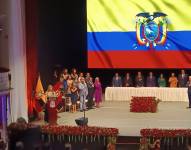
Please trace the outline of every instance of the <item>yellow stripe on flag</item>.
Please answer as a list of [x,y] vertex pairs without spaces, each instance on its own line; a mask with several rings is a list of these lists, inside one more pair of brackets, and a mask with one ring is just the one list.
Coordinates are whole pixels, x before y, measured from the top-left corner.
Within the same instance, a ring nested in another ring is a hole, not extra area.
[[191,30],[191,17],[190,13],[191,9],[191,0],[87,0],[87,15],[88,32],[121,31],[135,31],[135,18],[136,14],[143,12],[162,12],[168,15],[168,19],[170,20],[170,23],[168,27],[169,30],[174,31]]

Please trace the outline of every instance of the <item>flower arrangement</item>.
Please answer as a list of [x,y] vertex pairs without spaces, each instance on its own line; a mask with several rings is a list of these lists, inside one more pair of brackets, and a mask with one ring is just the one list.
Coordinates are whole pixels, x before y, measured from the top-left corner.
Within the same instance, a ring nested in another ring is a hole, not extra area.
[[155,98],[157,97],[132,97],[130,105],[130,111],[133,112],[150,112],[155,113],[157,110],[158,103],[161,101],[158,99]]
[[114,128],[95,127],[93,125],[92,127],[86,126],[66,126],[48,125],[43,125],[45,126],[41,126],[42,138],[43,141],[47,139],[50,142],[56,140],[62,142],[60,141],[75,142],[82,142],[89,143],[96,142],[100,143],[102,142],[105,146],[107,143],[107,150],[115,150],[115,145],[117,136],[119,132],[118,129]]
[[[157,147],[161,147],[162,144],[165,147],[173,147],[171,146],[179,147],[183,146],[184,147],[189,145],[189,141],[191,140],[191,129],[159,129],[155,128],[153,129],[141,129],[140,133],[142,136],[142,138],[147,139],[149,144],[156,141],[158,142],[155,144],[160,145]],[[144,146],[143,143],[142,146]]]
[[[54,125],[43,125],[39,127],[41,132],[42,137],[42,141],[54,142],[55,141],[62,142],[66,142],[73,143],[71,142],[80,143],[93,143],[97,142],[102,144],[107,145],[107,150],[115,150],[116,139],[119,132],[117,128],[109,128],[99,127],[91,126],[93,127],[87,126],[74,126]],[[20,135],[30,128],[36,127],[36,125],[30,124],[28,124],[23,118],[19,119],[15,123],[11,123],[8,127],[8,131],[9,137]]]
[[140,132],[143,137],[150,137],[159,138],[168,137],[172,138],[179,137],[191,137],[191,129],[141,129],[141,131]]
[[42,133],[47,134],[55,135],[59,135],[76,136],[99,136],[112,137],[116,137],[118,134],[118,129],[114,128],[109,128],[97,127],[81,126],[65,126],[49,125],[43,125],[45,126],[41,126],[41,129]]

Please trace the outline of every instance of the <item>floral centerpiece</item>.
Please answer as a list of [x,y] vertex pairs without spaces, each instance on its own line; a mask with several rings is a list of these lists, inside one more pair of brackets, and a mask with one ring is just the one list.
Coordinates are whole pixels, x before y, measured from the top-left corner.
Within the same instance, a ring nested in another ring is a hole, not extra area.
[[155,98],[157,97],[132,97],[130,105],[130,111],[133,112],[151,112],[153,113],[157,111],[158,102],[159,104],[160,100],[158,99]]

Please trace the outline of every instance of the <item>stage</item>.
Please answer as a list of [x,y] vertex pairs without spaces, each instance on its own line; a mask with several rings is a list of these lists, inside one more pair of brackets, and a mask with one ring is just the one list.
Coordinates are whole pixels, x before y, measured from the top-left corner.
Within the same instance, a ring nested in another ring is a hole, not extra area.
[[[186,102],[160,102],[158,106],[158,110],[157,113],[136,113],[130,112],[129,103],[128,101],[107,101],[103,102],[100,108],[93,109],[86,111],[86,116],[89,120],[88,125],[91,126],[114,127],[119,129],[119,135],[122,136],[140,136],[140,129],[145,128],[152,128],[173,129],[178,129],[176,128],[186,129],[191,128],[191,109],[187,109],[188,103]],[[58,124],[61,125],[76,125],[75,120],[75,119],[83,116],[83,112],[69,113],[71,112],[64,112],[62,113],[58,113]],[[44,122],[42,121],[37,121],[39,122],[35,122],[35,124],[44,124]]]
[[[93,126],[114,127],[119,129],[119,132],[121,136],[137,136],[141,135],[139,133],[140,129],[145,128],[164,128],[168,129],[179,128],[185,128],[183,129],[191,128],[191,109],[186,109],[186,108],[188,104],[187,102],[163,102],[159,103],[158,109],[158,113],[134,113],[130,112],[129,103],[129,102],[118,101],[116,102],[107,102],[107,101],[102,103],[101,108],[97,109],[93,109],[86,112],[86,116],[88,117],[89,121],[88,125]],[[62,113],[59,113],[59,115],[58,124],[63,125],[76,125],[75,123],[75,119],[83,116],[83,112],[79,112],[73,113],[66,112]]]

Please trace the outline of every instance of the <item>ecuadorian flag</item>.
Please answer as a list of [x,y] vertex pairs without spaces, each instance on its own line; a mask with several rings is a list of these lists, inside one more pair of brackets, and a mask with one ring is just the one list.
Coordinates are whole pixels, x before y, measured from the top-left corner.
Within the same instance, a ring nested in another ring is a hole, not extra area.
[[[87,33],[88,55],[88,67],[91,68],[191,68],[191,0],[87,0]],[[165,20],[163,16],[159,14],[165,14]],[[158,14],[158,16],[152,14]]]

